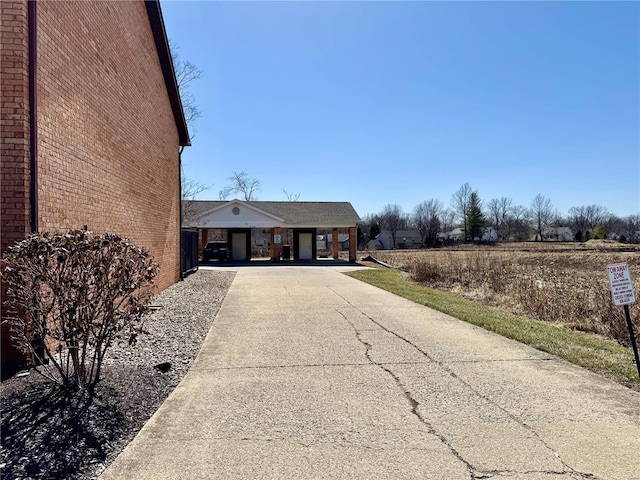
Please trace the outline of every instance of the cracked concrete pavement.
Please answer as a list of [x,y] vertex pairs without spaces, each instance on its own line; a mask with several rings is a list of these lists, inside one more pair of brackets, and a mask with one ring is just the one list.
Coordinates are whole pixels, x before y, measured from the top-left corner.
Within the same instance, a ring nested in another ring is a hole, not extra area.
[[128,447],[105,472],[100,479],[433,479],[605,479],[640,480],[640,394],[544,353],[503,338],[345,276],[338,267],[241,267],[190,372]]

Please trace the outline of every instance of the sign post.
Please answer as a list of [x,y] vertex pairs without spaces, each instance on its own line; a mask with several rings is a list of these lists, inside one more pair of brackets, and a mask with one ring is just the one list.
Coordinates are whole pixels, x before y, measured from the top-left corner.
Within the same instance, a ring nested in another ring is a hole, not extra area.
[[607,270],[613,299],[615,306],[623,306],[627,324],[629,330],[631,343],[634,353],[636,365],[640,377],[640,360],[630,315],[629,310],[629,305],[636,302],[635,294],[632,283],[629,270],[627,263],[618,263],[616,264],[607,265]]

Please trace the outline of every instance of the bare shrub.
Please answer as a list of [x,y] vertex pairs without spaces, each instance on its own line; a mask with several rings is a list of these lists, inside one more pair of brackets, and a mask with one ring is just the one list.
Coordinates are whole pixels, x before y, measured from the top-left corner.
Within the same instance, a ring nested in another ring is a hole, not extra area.
[[455,283],[464,284],[462,283],[466,282],[465,277],[464,254],[457,255],[456,252],[448,251],[447,254],[447,262],[441,265],[449,271],[448,277]]
[[512,266],[508,260],[505,257],[502,256],[496,257],[489,263],[489,267],[485,276],[485,285],[493,292],[499,294],[504,294],[507,288],[510,283],[509,279],[513,276]]
[[41,372],[50,379],[68,388],[86,389],[91,392],[100,379],[101,367],[106,351],[117,334],[127,334],[132,345],[142,327],[142,316],[151,297],[152,282],[158,271],[158,265],[144,248],[135,245],[118,235],[109,233],[98,234],[85,230],[35,234],[9,248],[3,259],[2,278],[6,288],[7,299],[1,320],[8,325],[17,347],[32,354],[37,363],[43,364]]
[[416,261],[410,272],[413,280],[420,283],[431,283],[440,280],[442,276],[438,265],[428,260],[421,259]]

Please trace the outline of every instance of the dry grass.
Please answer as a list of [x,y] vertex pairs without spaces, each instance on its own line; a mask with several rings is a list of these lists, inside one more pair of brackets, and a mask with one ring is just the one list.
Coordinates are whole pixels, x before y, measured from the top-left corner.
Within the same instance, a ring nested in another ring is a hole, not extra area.
[[[602,335],[616,340],[623,345],[629,345],[629,336],[622,307],[613,306],[605,266],[611,263],[628,262],[636,293],[640,293],[640,248],[611,242],[591,241],[586,243],[550,244],[525,243],[494,246],[470,246],[456,249],[377,251],[373,256],[407,272],[413,281],[438,289],[460,294],[467,298],[504,309],[510,312],[564,325],[570,328]],[[640,332],[640,308],[633,304],[630,309],[637,339]]]

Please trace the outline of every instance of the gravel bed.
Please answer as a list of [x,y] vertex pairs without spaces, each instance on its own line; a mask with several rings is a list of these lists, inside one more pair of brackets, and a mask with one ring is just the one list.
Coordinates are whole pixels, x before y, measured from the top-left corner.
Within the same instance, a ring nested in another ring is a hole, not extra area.
[[[230,272],[201,270],[165,290],[151,302],[159,308],[146,315],[143,334],[139,336],[136,346],[129,346],[125,340],[114,342],[104,361],[102,379],[96,389],[96,394],[91,400],[85,395],[65,393],[32,370],[29,376],[11,378],[2,383],[1,400],[2,417],[1,422],[2,443],[0,449],[1,479],[95,479],[107,467],[133,438],[176,386],[191,366],[236,274]],[[169,370],[157,368],[163,363]]]

